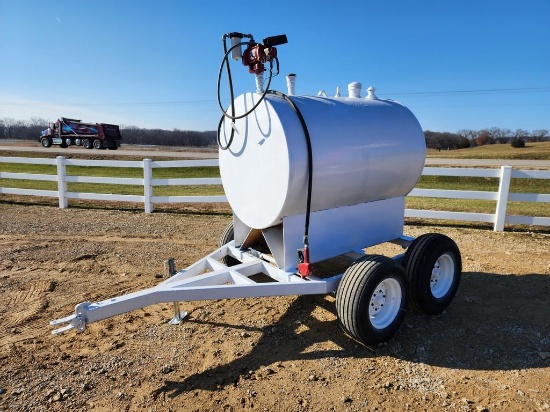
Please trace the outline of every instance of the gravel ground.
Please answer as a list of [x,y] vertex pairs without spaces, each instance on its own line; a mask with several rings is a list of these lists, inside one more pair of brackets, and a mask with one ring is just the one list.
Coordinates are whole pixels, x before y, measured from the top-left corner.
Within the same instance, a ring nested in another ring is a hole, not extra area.
[[[399,411],[410,410],[489,411],[550,410],[550,235],[547,230],[523,230],[495,233],[485,227],[435,226],[412,222],[405,227],[407,236],[436,231],[452,237],[461,249],[464,273],[456,298],[441,316],[419,315],[409,311],[401,328],[392,340],[373,349],[360,346],[344,335],[338,326],[333,296],[315,296],[203,301],[181,304],[190,315],[180,326],[167,325],[172,313],[171,305],[159,304],[89,325],[85,332],[50,336],[49,320],[72,314],[74,305],[85,300],[98,300],[156,285],[165,258],[175,257],[178,268],[185,267],[215,249],[220,232],[231,218],[227,210],[168,210],[148,215],[138,210],[95,209],[77,206],[66,210],[1,197],[0,210],[0,411],[220,411],[258,410],[263,411]],[[394,247],[378,246],[372,252],[394,254]]]

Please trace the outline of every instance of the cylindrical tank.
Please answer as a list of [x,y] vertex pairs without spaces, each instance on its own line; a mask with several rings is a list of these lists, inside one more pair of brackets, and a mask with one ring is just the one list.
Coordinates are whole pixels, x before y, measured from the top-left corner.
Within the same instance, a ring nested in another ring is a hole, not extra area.
[[[307,125],[312,145],[313,171],[311,212],[407,195],[415,185],[421,175],[425,159],[425,140],[421,126],[410,110],[395,101],[372,98],[357,98],[294,96],[290,97],[299,109]],[[283,217],[305,213],[307,201],[308,160],[305,134],[297,115],[283,98],[268,94],[254,112],[244,118],[236,120],[234,124],[227,120],[220,136],[222,145],[228,145],[232,127],[235,131],[230,148],[219,151],[220,172],[225,193],[235,214],[243,223],[252,228],[263,229],[281,223]],[[235,114],[240,115],[251,109],[261,96],[255,93],[248,93],[235,98]]]

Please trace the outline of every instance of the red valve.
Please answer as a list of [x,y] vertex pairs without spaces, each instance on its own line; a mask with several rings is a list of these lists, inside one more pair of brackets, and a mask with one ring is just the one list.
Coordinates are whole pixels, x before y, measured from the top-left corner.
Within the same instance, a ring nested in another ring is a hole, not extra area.
[[298,250],[299,262],[298,267],[298,271],[301,277],[305,278],[311,275],[312,271],[312,266],[309,259],[309,248],[305,245],[304,248],[300,250]]
[[243,65],[249,66],[249,73],[262,74],[265,70],[264,63],[268,62],[277,57],[277,51],[275,47],[271,47],[260,44],[254,43],[255,44],[250,44],[248,48],[244,51],[242,57],[242,61]]

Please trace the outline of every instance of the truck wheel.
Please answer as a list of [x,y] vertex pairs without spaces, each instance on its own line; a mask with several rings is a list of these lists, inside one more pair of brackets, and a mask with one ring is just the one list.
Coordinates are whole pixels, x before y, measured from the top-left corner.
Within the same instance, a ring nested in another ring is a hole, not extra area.
[[346,333],[359,342],[368,345],[377,344],[389,340],[399,328],[405,316],[408,300],[408,285],[405,273],[401,267],[387,257],[379,255],[366,255],[352,264],[345,272],[337,291],[336,300],[336,309],[341,326]]
[[[228,243],[234,239],[234,230],[233,221],[231,221],[224,229],[221,234],[218,241],[218,248]],[[221,261],[228,267],[237,265],[241,262],[231,256],[225,256]]]
[[431,233],[422,235],[413,241],[406,251],[403,261],[403,265],[411,286],[411,300],[412,306],[416,311],[428,314],[439,314],[449,305],[456,293],[460,282],[462,266],[460,251],[453,240],[442,234]]
[[82,146],[86,149],[91,149],[93,147],[92,144],[89,139],[82,139]]
[[64,142],[67,147],[72,145],[73,143],[71,138],[66,138],[65,137]]
[[52,143],[51,139],[47,137],[42,137],[40,141],[43,147],[47,148],[51,147]]
[[103,149],[103,145],[101,140],[97,139],[96,138],[93,142],[93,147],[96,149]]

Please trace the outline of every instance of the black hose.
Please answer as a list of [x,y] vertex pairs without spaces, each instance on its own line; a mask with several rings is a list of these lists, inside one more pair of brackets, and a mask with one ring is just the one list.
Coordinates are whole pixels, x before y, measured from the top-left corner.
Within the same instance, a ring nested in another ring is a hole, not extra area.
[[308,232],[309,234],[309,225],[311,210],[311,198],[312,190],[313,170],[312,147],[310,135],[305,121],[299,109],[293,101],[288,96],[281,92],[268,90],[268,94],[272,94],[282,98],[290,105],[296,114],[300,122],[304,132],[307,147],[308,169],[308,178],[307,195],[306,214],[305,225],[303,242],[305,247],[309,247]]
[[[241,42],[233,46],[228,51],[225,38],[223,38],[224,57],[222,60],[218,74],[217,87],[217,99],[219,107],[223,114],[218,125],[217,138],[218,145],[222,150],[226,150],[231,146],[234,136],[234,128],[232,128],[228,143],[224,146],[221,142],[221,129],[225,119],[228,118],[234,121],[248,116],[261,104],[269,90],[269,89],[273,75],[273,61],[270,61],[270,65],[268,81],[264,92],[256,104],[249,110],[245,113],[237,116],[235,113],[234,100],[234,94],[231,71],[228,56],[236,47],[240,47],[243,45],[247,45],[253,42]],[[226,110],[224,110],[221,100],[220,91],[222,74],[224,65],[226,65],[227,71],[231,103],[231,114],[228,114]],[[275,59],[277,71],[276,75],[278,74],[279,66],[279,62],[277,58]]]

